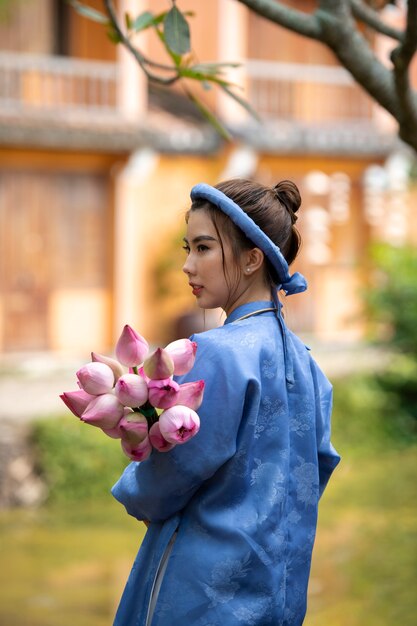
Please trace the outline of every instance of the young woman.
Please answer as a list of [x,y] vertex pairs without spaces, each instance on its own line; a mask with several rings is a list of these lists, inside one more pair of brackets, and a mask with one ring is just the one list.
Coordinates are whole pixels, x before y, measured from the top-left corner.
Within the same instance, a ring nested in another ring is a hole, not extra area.
[[192,204],[187,216],[185,273],[200,308],[222,307],[228,316],[223,326],[191,337],[198,345],[195,366],[180,382],[205,379],[204,401],[198,411],[202,426],[197,436],[167,453],[155,452],[143,463],[131,463],[113,489],[114,495],[136,519],[149,521],[149,527],[131,573],[116,616],[115,626],[300,626],[304,620],[311,556],[316,528],[318,501],[339,458],[330,442],[331,387],[302,342],[285,327],[277,290],[292,294],[306,290],[305,279],[299,274],[290,275],[288,267],[298,252],[300,241],[295,225],[300,199],[297,187],[287,180],[270,189],[254,182],[240,179],[220,183],[216,188],[200,183],[191,192]]

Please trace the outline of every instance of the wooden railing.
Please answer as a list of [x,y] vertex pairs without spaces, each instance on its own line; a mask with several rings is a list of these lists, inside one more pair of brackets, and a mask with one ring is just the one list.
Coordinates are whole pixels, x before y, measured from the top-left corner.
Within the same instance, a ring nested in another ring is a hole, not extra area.
[[263,117],[303,123],[324,123],[336,121],[358,121],[369,120],[373,115],[373,106],[370,97],[364,93],[345,69],[340,67],[254,60],[248,60],[245,64],[247,80],[248,99],[256,111]]
[[64,116],[73,115],[105,116],[117,114],[117,64],[107,62],[93,61],[45,55],[33,55],[18,53],[0,52],[0,111],[13,112],[20,114]]
[[[0,52],[0,112],[65,118],[69,116],[81,116],[94,122],[109,116],[115,117],[121,114],[117,103],[118,87],[118,65],[114,63],[44,55],[32,55],[20,53]],[[248,99],[254,108],[262,117],[302,123],[320,123],[336,121],[368,121],[373,115],[372,101],[356,84],[346,70],[340,67],[311,65],[268,61],[248,60],[243,66],[246,75]]]

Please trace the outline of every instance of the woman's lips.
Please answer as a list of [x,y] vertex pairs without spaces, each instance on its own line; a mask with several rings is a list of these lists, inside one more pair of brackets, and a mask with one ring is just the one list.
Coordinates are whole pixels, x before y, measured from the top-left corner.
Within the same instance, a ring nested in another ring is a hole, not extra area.
[[203,287],[199,285],[190,284],[190,287],[191,285],[193,295],[196,296],[200,295],[201,291],[202,291]]

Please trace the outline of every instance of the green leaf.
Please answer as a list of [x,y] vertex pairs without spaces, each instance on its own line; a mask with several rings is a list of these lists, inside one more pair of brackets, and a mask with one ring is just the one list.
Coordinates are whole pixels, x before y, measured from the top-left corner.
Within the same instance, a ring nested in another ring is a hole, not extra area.
[[126,12],[125,15],[125,24],[127,29],[130,30],[132,27],[133,22],[131,17],[129,13]]
[[174,5],[170,11],[166,15],[164,21],[164,33],[167,46],[176,54],[182,55],[190,51],[190,32],[188,23],[182,14],[175,5]]
[[166,50],[173,61],[176,68],[179,68],[181,64],[182,58],[182,56],[177,54],[171,50],[169,46],[167,44],[164,33],[160,30],[161,29],[155,28],[156,32],[158,36],[163,44]]
[[191,67],[182,67],[179,72],[182,77],[189,78],[203,82],[206,81],[215,83],[221,86],[230,86],[233,84],[213,74],[209,74],[199,71],[195,71],[195,66]]
[[204,117],[226,141],[230,141],[232,138],[230,134],[227,130],[216,117],[201,101],[197,96],[184,86],[183,87],[185,92],[187,96],[195,105]]
[[154,17],[153,25],[156,26],[163,22],[167,14],[166,10],[165,12],[162,13]]
[[139,32],[148,28],[155,25],[155,18],[152,13],[146,11],[141,14],[134,20],[133,20],[131,28],[136,32]]
[[115,31],[113,27],[110,27],[107,31],[107,36],[110,40],[111,41],[116,44],[120,43],[123,41],[119,34]]
[[201,72],[206,74],[210,74],[214,75],[223,73],[223,70],[227,68],[236,68],[242,65],[239,63],[224,62],[222,63],[206,63],[196,64],[192,66],[195,71]]
[[261,119],[258,114],[251,106],[248,102],[238,95],[231,90],[228,86],[218,83],[220,88],[221,88],[233,99],[249,113],[253,117],[258,121],[261,122]]
[[110,23],[108,17],[104,14],[100,12],[95,9],[83,4],[77,0],[68,0],[69,3],[74,9],[77,13],[94,21],[102,24],[107,25]]

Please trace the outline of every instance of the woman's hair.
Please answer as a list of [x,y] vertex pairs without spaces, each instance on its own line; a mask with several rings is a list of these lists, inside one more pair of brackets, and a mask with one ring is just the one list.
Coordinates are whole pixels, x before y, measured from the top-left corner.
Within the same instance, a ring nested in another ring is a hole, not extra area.
[[[281,181],[272,188],[247,179],[232,179],[219,183],[216,187],[239,206],[280,249],[288,264],[292,263],[297,256],[301,243],[301,237],[295,225],[297,218],[296,213],[301,203],[300,193],[296,185],[288,180]],[[204,199],[197,199],[192,204],[187,216],[187,220],[190,212],[203,208],[211,218],[221,243],[225,237],[230,243],[237,269],[240,254],[244,251],[257,246],[220,210],[214,205]],[[271,285],[280,283],[270,263],[265,259],[266,275],[266,281]],[[223,269],[227,279],[228,275],[224,266],[224,253],[223,255]]]

